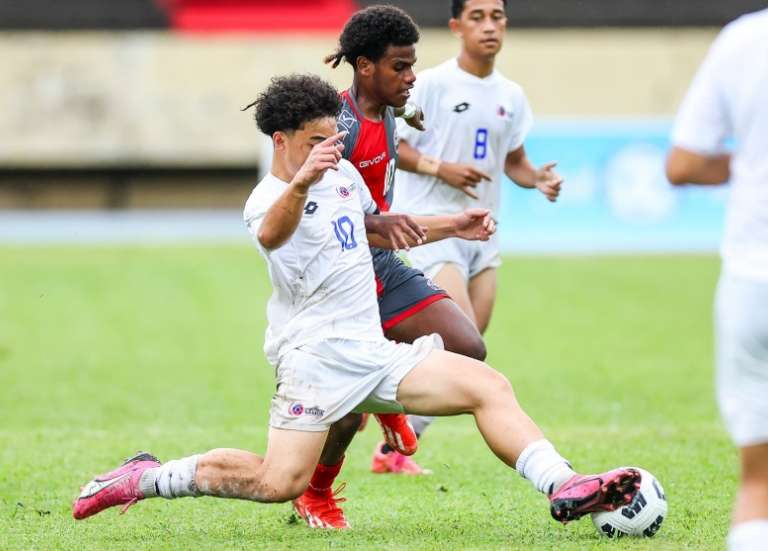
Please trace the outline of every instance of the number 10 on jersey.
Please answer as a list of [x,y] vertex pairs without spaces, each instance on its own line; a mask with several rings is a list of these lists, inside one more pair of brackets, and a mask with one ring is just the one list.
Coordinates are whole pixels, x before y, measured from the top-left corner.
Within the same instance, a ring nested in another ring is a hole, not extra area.
[[488,134],[488,130],[484,128],[479,128],[476,132],[474,148],[474,159],[479,160],[485,159],[487,154]]
[[348,216],[342,216],[336,221],[332,221],[334,232],[343,250],[348,250],[353,249],[358,246],[354,236],[354,224]]

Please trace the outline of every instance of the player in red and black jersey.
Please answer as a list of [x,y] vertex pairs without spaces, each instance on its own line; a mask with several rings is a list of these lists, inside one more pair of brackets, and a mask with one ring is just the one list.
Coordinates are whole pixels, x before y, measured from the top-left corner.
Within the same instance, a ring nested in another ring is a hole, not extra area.
[[[325,60],[336,68],[344,59],[354,68],[353,86],[342,93],[343,109],[338,121],[338,129],[346,131],[343,154],[361,173],[381,212],[386,214],[391,203],[397,154],[395,115],[408,115],[406,106],[414,81],[415,45],[419,38],[418,28],[404,11],[390,6],[375,6],[356,13],[345,26],[338,51]],[[484,342],[474,324],[448,296],[418,270],[408,267],[391,250],[371,249],[378,286],[380,314],[385,335],[392,340],[410,343],[422,336],[434,333],[441,335],[447,350],[482,360],[486,354]],[[344,528],[348,526],[331,490],[331,486],[341,467],[345,451],[362,421],[359,414],[351,414],[332,427],[317,469],[306,493],[294,502],[295,509],[311,526]],[[421,470],[412,460],[396,453],[385,444],[380,444],[375,452],[373,472],[397,472],[418,474]],[[396,216],[374,217],[392,223],[392,233],[402,231],[398,224],[403,219]],[[420,125],[417,114],[410,113],[414,125]]]

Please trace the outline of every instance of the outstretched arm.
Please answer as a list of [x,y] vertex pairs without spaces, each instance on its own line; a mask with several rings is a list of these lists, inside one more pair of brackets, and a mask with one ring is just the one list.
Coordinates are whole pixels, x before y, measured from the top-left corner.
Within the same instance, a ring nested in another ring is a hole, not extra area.
[[366,228],[370,245],[375,247],[398,250],[403,249],[408,250],[412,247],[452,237],[458,237],[463,239],[487,241],[495,231],[495,223],[488,209],[473,208],[457,214],[437,216],[411,216],[402,214],[366,215]]

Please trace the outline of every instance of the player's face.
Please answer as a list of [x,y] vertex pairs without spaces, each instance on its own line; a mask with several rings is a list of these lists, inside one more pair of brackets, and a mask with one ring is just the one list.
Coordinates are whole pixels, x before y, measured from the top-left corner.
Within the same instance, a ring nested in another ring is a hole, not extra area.
[[373,65],[372,81],[376,94],[385,105],[396,107],[403,107],[410,96],[410,91],[416,79],[413,67],[416,62],[415,46],[394,46],[390,45],[381,59]]
[[293,174],[297,173],[308,157],[314,146],[337,133],[336,119],[332,117],[323,117],[306,122],[301,129],[287,133],[278,132],[275,138],[275,149],[283,149],[288,168]]
[[452,31],[460,36],[466,51],[471,54],[481,56],[491,56],[497,54],[501,49],[506,28],[507,20],[503,0],[467,0],[463,10],[458,19],[451,19],[449,24]]

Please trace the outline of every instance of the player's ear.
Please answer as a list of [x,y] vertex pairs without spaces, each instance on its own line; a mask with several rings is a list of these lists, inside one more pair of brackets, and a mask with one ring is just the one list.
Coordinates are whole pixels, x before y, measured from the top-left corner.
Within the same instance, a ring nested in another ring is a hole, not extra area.
[[369,77],[373,74],[374,70],[374,63],[369,59],[363,56],[359,56],[356,60],[356,69],[358,73],[362,76]]
[[462,37],[462,33],[460,27],[460,20],[456,18],[450,18],[448,24],[449,28],[452,34],[460,38]]
[[281,150],[285,149],[286,145],[286,134],[280,131],[276,131],[272,136],[273,144],[275,150]]

